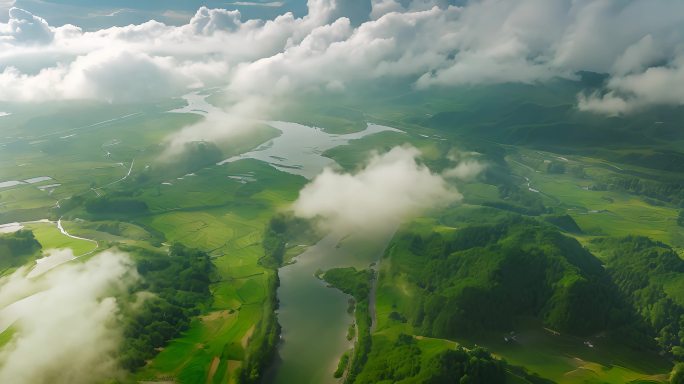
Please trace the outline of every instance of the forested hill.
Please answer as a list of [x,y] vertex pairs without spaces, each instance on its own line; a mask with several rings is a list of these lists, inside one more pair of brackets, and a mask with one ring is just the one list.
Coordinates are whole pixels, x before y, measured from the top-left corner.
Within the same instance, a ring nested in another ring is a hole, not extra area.
[[17,267],[27,262],[31,256],[35,256],[41,248],[41,244],[36,240],[32,231],[23,229],[13,233],[0,234],[0,270],[5,270],[13,267]]
[[607,268],[613,280],[621,292],[650,327],[651,337],[654,337],[662,349],[678,360],[684,359],[684,299],[681,288],[684,283],[684,262],[673,249],[666,245],[644,237],[630,236],[623,238],[610,238],[594,240],[594,244],[604,255]]
[[[489,330],[508,330],[519,317],[535,317],[551,330],[578,335],[590,335],[610,329],[618,330],[639,322],[634,312],[621,296],[600,261],[573,239],[563,235],[555,229],[530,219],[518,217],[506,219],[496,224],[466,227],[450,234],[435,233],[424,235],[408,232],[399,236],[388,252],[393,260],[391,273],[406,273],[412,283],[420,288],[421,294],[411,311],[405,315],[422,334],[435,337],[451,338]],[[402,260],[419,260],[424,262],[403,264]]]

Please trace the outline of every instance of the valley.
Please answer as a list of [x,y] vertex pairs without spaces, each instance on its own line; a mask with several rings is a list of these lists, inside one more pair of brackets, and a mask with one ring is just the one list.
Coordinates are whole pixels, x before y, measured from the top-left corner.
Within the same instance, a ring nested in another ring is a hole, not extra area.
[[[679,176],[672,170],[652,171],[649,164],[616,162],[613,153],[571,153],[496,142],[473,135],[422,127],[385,111],[369,108],[363,115],[382,125],[368,124],[368,131],[349,132],[345,127],[358,126],[358,114],[344,115],[324,131],[292,123],[269,123],[238,142],[218,144],[200,142],[185,156],[172,161],[158,161],[164,138],[212,112],[212,106],[171,100],[147,106],[121,107],[119,112],[88,107],[88,117],[63,112],[84,109],[76,104],[45,109],[31,118],[19,112],[3,118],[32,135],[16,134],[1,155],[6,180],[36,180],[19,184],[5,184],[0,191],[0,211],[6,235],[31,230],[42,250],[32,251],[24,263],[59,269],[61,264],[83,263],[102,249],[120,249],[141,260],[180,244],[205,254],[212,266],[206,270],[207,296],[188,307],[187,322],[176,326],[159,348],[132,365],[136,371],[123,382],[253,382],[265,372],[269,382],[338,382],[333,376],[342,352],[353,349],[345,378],[354,382],[379,382],[377,373],[401,382],[421,382],[435,358],[458,345],[472,351],[481,346],[506,363],[505,372],[510,382],[664,382],[672,366],[668,358],[658,355],[655,343],[627,342],[605,336],[607,330],[624,326],[595,323],[591,329],[561,329],[544,314],[526,310],[506,317],[506,324],[493,323],[471,331],[464,325],[455,325],[455,331],[441,331],[416,319],[415,311],[426,293],[420,270],[428,253],[404,242],[408,235],[423,239],[450,238],[484,225],[507,225],[575,243],[595,265],[610,263],[609,249],[600,241],[628,236],[644,236],[672,247],[672,253],[681,258],[684,247],[684,227],[677,225],[680,209],[662,196],[640,194],[615,182],[627,177],[667,183]],[[450,153],[476,152],[474,159],[487,165],[485,172],[474,178],[453,180],[464,200],[443,210],[431,211],[372,241],[350,233],[327,235],[285,218],[285,229],[274,230],[274,218],[285,213],[303,187],[326,166],[337,164],[346,171],[361,168],[372,150],[382,150],[399,145],[411,145],[419,149],[427,166],[438,172],[449,168]],[[349,296],[326,286],[313,275],[335,268],[352,266],[360,270],[376,268],[377,289],[369,312],[373,326],[362,330],[346,311]],[[403,335],[411,336],[406,348],[421,356],[412,373],[393,373],[391,366],[378,365],[378,359]],[[681,309],[682,270],[669,270],[661,292]],[[483,288],[498,282],[478,279],[475,270],[464,269],[462,284]],[[48,130],[62,132],[57,139],[39,142],[45,134],[36,121],[53,121]],[[531,267],[502,273],[511,279],[531,273]],[[489,249],[475,243],[464,246],[464,255]],[[306,128],[322,139],[302,146]],[[315,112],[304,119],[293,113],[281,117],[303,122],[317,120]],[[359,355],[359,339],[373,340],[370,349]],[[569,308],[569,316],[581,316],[596,309]],[[460,292],[447,286],[428,288],[429,292]],[[352,322],[363,335],[346,338]],[[320,371],[302,367],[304,355],[308,365],[316,359]],[[513,246],[527,250],[525,234]],[[3,274],[8,276],[21,265],[6,265]],[[476,321],[475,308],[464,309],[470,321]],[[48,271],[36,267],[32,280]],[[506,288],[520,294],[532,288]],[[2,335],[6,341],[13,332],[11,326]]]

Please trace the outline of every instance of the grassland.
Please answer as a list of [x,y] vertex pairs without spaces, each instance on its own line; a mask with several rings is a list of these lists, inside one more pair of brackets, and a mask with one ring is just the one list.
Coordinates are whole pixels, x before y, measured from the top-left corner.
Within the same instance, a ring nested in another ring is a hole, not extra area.
[[[232,382],[235,371],[242,363],[248,343],[256,325],[268,314],[263,313],[264,303],[269,293],[268,282],[274,271],[259,265],[263,252],[262,243],[264,230],[273,214],[293,200],[305,179],[283,173],[257,161],[246,160],[219,167],[201,170],[190,176],[159,188],[155,187],[144,191],[141,195],[150,206],[152,212],[147,216],[136,219],[142,226],[163,234],[166,242],[177,242],[210,252],[218,277],[212,286],[213,303],[209,309],[191,324],[191,328],[180,338],[172,342],[136,376],[139,381],[175,377],[180,383],[211,382]],[[248,173],[257,180],[247,184],[227,176]]]
[[[546,171],[546,165],[552,161],[559,161],[560,155],[547,152],[518,149],[508,159],[514,173],[528,178],[531,188],[537,190],[545,205],[559,212],[570,214],[583,231],[583,235],[574,235],[583,243],[589,245],[587,241],[596,236],[615,236],[642,235],[671,245],[680,250],[684,247],[684,227],[678,226],[676,222],[679,211],[678,207],[615,189],[600,190],[595,187],[611,175],[644,170],[625,164],[614,164],[593,158],[567,155],[562,157],[568,168],[573,167],[582,169],[582,177],[567,172],[562,174],[551,174]],[[520,179],[521,185],[526,186],[527,181]]]
[[[50,177],[50,180],[34,184],[26,184],[0,189],[0,217],[5,221],[21,221],[44,218],[59,201],[72,196],[98,193],[91,189],[108,185],[124,177],[135,160],[134,171],[141,169],[150,164],[158,152],[156,145],[164,140],[167,135],[185,125],[197,121],[198,117],[190,115],[172,115],[163,113],[164,108],[174,104],[134,106],[84,105],[80,103],[63,105],[48,105],[30,113],[18,113],[3,121],[4,148],[0,153],[0,170],[3,180],[24,180],[36,177]],[[59,184],[49,189],[41,186]]]
[[[635,167],[625,164],[612,164],[605,161],[583,156],[560,155],[521,148],[509,150],[506,161],[521,188],[539,197],[550,211],[571,215],[582,230],[581,234],[567,232],[592,250],[591,239],[606,236],[642,235],[673,245],[681,251],[684,228],[675,225],[679,208],[670,204],[656,204],[642,197],[618,190],[594,190],[593,186],[610,174],[637,171]],[[548,331],[531,321],[519,325],[515,330],[516,342],[505,341],[506,333],[491,334],[471,339],[452,340],[468,347],[480,344],[511,364],[524,367],[530,372],[559,383],[599,383],[666,382],[670,365],[660,357],[633,351],[607,341],[593,340],[591,348],[584,344],[586,340]],[[377,296],[377,328],[373,336],[374,343],[387,343],[396,338],[399,333],[416,334],[411,324],[391,319],[390,314],[410,310],[416,298],[416,287],[403,275],[392,276],[388,272],[392,262],[398,262],[406,266],[422,261],[403,257],[401,251],[381,264],[380,279]],[[466,204],[451,212],[415,220],[411,225],[414,232],[420,233],[456,231],[461,226],[492,220],[506,213],[479,206],[485,202],[501,199],[496,187],[486,183],[476,182],[459,187],[466,198]],[[561,156],[568,167],[581,167],[584,173],[580,176],[571,173],[553,174],[547,172],[547,163],[558,160]],[[673,276],[665,285],[669,295],[681,302],[680,290],[683,285],[682,278]],[[439,348],[447,348],[444,343]]]
[[[233,382],[252,339],[258,337],[257,324],[272,313],[265,313],[264,301],[272,294],[273,269],[261,266],[263,233],[273,215],[295,199],[305,180],[276,170],[264,163],[250,160],[194,170],[193,175],[175,174],[158,161],[162,143],[169,134],[198,120],[198,116],[163,113],[179,104],[173,101],[154,105],[115,106],[74,103],[47,105],[41,110],[13,114],[3,129],[6,150],[0,151],[0,173],[4,181],[46,176],[52,179],[33,184],[23,184],[0,189],[0,217],[3,222],[36,220],[46,218],[57,219],[55,207],[58,203],[69,204],[68,197],[81,196],[86,199],[101,195],[131,193],[150,207],[147,212],[127,216],[97,217],[80,205],[67,210],[63,225],[70,234],[94,241],[81,240],[63,235],[53,222],[27,223],[44,249],[70,248],[76,256],[91,253],[99,243],[101,249],[123,245],[162,250],[169,244],[177,242],[210,253],[217,272],[211,287],[213,302],[203,313],[192,321],[190,329],[167,346],[129,381],[172,379],[180,383]],[[253,136],[222,146],[225,157],[250,149],[275,135],[274,129],[258,128]],[[149,167],[166,169],[164,175],[153,175],[152,181],[140,184],[132,179]],[[238,178],[249,174],[249,183]],[[40,186],[60,184],[43,190]],[[131,178],[124,177],[131,170]]]
[[[181,383],[233,383],[261,320],[272,314],[263,311],[274,270],[261,266],[263,233],[273,214],[290,204],[306,180],[281,172],[259,161],[247,160],[193,170],[192,175],[169,172],[138,184],[124,178],[129,170],[135,176],[159,165],[160,145],[170,133],[199,120],[197,116],[163,113],[179,105],[178,100],[146,105],[106,105],[86,103],[52,103],[3,118],[3,137],[0,143],[0,182],[46,176],[52,178],[43,182],[0,188],[0,222],[57,219],[55,207],[73,196],[89,197],[125,192],[146,203],[149,211],[127,217],[94,217],[81,207],[68,211],[64,225],[71,234],[98,241],[101,248],[122,244],[161,249],[176,241],[209,253],[216,268],[211,305],[192,321],[190,329],[169,344],[129,381],[174,381]],[[325,152],[347,171],[360,167],[373,149],[383,151],[396,145],[411,144],[423,151],[423,161],[437,172],[449,166],[446,156],[452,150],[466,149],[480,151],[490,163],[490,170],[511,174],[507,181],[542,203],[549,213],[570,215],[583,231],[569,234],[591,249],[591,239],[604,236],[643,235],[672,245],[684,256],[684,228],[675,225],[680,207],[613,188],[595,188],[605,180],[616,175],[647,175],[667,180],[680,180],[679,172],[649,168],[624,160],[636,154],[650,156],[656,153],[650,148],[588,150],[569,153],[560,145],[542,151],[526,146],[499,144],[504,141],[526,144],[537,137],[548,138],[552,123],[530,124],[509,121],[522,107],[509,101],[526,91],[526,110],[547,111],[573,103],[577,89],[557,84],[543,90],[524,86],[496,88],[496,96],[489,90],[434,91],[429,95],[404,89],[399,85],[389,83],[380,98],[376,89],[324,102],[312,99],[305,107],[288,110],[279,118],[322,126],[334,133],[357,131],[369,121],[404,129],[405,133],[385,132]],[[405,275],[387,274],[393,263],[418,266],[422,261],[397,252],[396,258],[381,261],[377,297],[377,326],[372,336],[375,349],[389,345],[402,333],[415,335],[424,360],[457,345],[484,345],[501,358],[541,376],[562,383],[621,383],[639,380],[664,381],[669,364],[652,355],[636,354],[598,338],[590,349],[583,339],[550,333],[531,320],[515,327],[517,343],[504,342],[504,334],[494,333],[471,339],[446,340],[421,337],[411,325],[395,318],[394,313],[410,310],[418,290]],[[447,212],[434,212],[411,223],[412,231],[451,233],[466,225],[506,215],[507,211],[484,206],[492,202],[507,202],[498,189],[500,180],[484,178],[471,183],[452,182],[465,195],[464,205]],[[95,243],[63,236],[52,223],[27,224],[44,248],[71,248],[77,256],[95,250]],[[245,151],[278,134],[262,126],[251,137],[228,144],[218,143],[225,157]],[[684,303],[684,279],[674,277],[664,283],[667,294]],[[564,163],[567,172],[549,173],[548,164]],[[472,119],[486,115],[487,136],[475,132],[485,127]],[[510,382],[529,382],[514,372],[509,372]],[[677,141],[657,144],[675,150]],[[286,256],[291,259],[300,249],[289,248]],[[12,335],[0,334],[0,345]],[[574,118],[562,113],[559,117],[563,121]]]
[[[649,380],[655,382],[665,382],[670,368],[668,362],[656,355],[640,352],[636,352],[598,337],[591,337],[592,348],[586,345],[586,339],[559,334],[546,329],[534,320],[520,321],[510,332],[497,332],[479,335],[471,338],[460,338],[453,340],[433,339],[417,336],[420,340],[419,345],[426,355],[435,353],[446,348],[453,348],[456,343],[469,348],[483,346],[500,358],[515,366],[525,367],[528,372],[559,383],[624,383],[640,380]],[[392,263],[402,264],[402,268],[409,268],[413,264],[420,265],[422,261],[409,253],[395,250],[390,258],[383,259],[380,270],[380,278],[377,293],[377,327],[373,335],[373,345],[392,343],[400,333],[420,335],[410,323],[398,319],[396,314],[411,312],[420,293],[417,287],[408,278],[406,274],[396,274],[392,272]],[[424,222],[417,224],[419,230],[428,225]],[[515,376],[513,371],[508,375]]]
[[[515,146],[504,146],[506,155],[505,164],[514,176],[514,182],[524,191],[539,198],[550,212],[570,215],[582,229],[582,233],[567,233],[591,249],[591,239],[606,236],[642,235],[672,245],[682,254],[684,228],[677,226],[676,221],[680,208],[671,204],[659,202],[618,189],[601,189],[593,187],[612,176],[639,173],[655,174],[661,178],[678,178],[677,174],[650,170],[635,165],[608,161],[605,154],[596,157],[534,150]],[[450,348],[456,341],[466,346],[483,345],[511,364],[527,368],[531,372],[560,383],[592,383],[665,382],[670,365],[659,357],[635,352],[607,342],[594,342],[594,348],[587,347],[584,339],[550,333],[537,324],[528,323],[515,330],[519,343],[506,343],[503,334],[494,334],[471,340],[439,340],[428,346],[422,340],[419,344],[423,350]],[[489,220],[506,213],[499,210],[482,207],[483,203],[502,200],[496,185],[489,182],[478,181],[457,186],[465,196],[465,204],[455,211],[415,220],[412,229],[417,232],[456,231],[461,226]],[[390,314],[410,307],[415,299],[414,288],[405,276],[388,277],[385,273],[392,261],[388,260],[382,263],[377,298],[377,328],[373,335],[373,345],[392,342],[400,333],[415,334],[414,327],[390,318]],[[437,158],[444,154],[439,141],[432,142],[421,137],[403,137],[394,134],[383,138],[379,135],[359,142],[358,147],[376,148],[409,142],[431,146]],[[363,159],[354,147],[340,147],[326,153],[348,169],[353,169],[361,164]],[[664,283],[669,295],[681,301],[682,278],[674,278]],[[564,162],[569,171],[559,174],[549,173],[547,167],[550,162]],[[391,125],[407,127],[410,132],[430,132],[413,130],[410,125],[395,121],[388,121]],[[401,260],[407,263],[420,263],[420,260]],[[581,173],[570,172],[572,168],[582,169]]]

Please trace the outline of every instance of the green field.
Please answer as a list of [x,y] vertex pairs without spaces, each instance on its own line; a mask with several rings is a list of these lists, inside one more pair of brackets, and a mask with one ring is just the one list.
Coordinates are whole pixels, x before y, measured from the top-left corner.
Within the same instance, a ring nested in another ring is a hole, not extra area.
[[[172,342],[130,380],[153,380],[173,377],[183,383],[232,381],[243,360],[256,325],[272,313],[264,313],[264,302],[269,294],[268,278],[274,271],[258,264],[264,253],[262,246],[263,233],[271,217],[295,199],[305,179],[286,174],[260,162],[243,161],[222,166],[194,170],[194,174],[185,176],[168,170],[157,159],[161,151],[159,145],[169,134],[197,120],[197,116],[162,113],[177,103],[173,102],[161,105],[144,106],[94,106],[88,114],[76,115],[70,111],[82,111],[83,105],[49,106],[29,119],[15,118],[4,120],[10,123],[4,132],[9,136],[30,133],[36,140],[18,139],[12,150],[0,153],[0,172],[12,181],[47,175],[51,180],[0,189],[0,215],[5,222],[55,218],[54,206],[59,202],[69,204],[69,197],[78,196],[87,199],[134,189],[136,198],[148,204],[149,212],[131,217],[116,215],[101,219],[81,207],[69,211],[63,225],[69,233],[92,241],[70,238],[60,233],[55,223],[44,222],[25,224],[25,228],[32,230],[44,249],[71,249],[76,256],[88,254],[95,250],[97,241],[101,249],[126,245],[152,250],[165,249],[168,244],[179,243],[208,252],[216,268],[216,276],[211,286],[212,302],[180,337]],[[249,138],[223,146],[225,157],[248,150],[274,136],[274,129],[259,129]],[[141,187],[131,185],[132,179],[150,166],[165,173]],[[245,184],[228,176],[251,174],[255,181]],[[38,187],[51,184],[61,184],[44,190]],[[130,167],[132,177],[122,180]],[[122,116],[129,117],[98,124]]]
[[[181,104],[177,99],[149,105],[108,105],[80,102],[54,103],[3,118],[3,149],[0,153],[0,182],[49,176],[49,180],[0,188],[0,223],[49,219],[54,222],[25,223],[45,250],[70,248],[75,256],[92,255],[94,251],[120,247],[136,252],[167,252],[175,242],[208,253],[213,266],[209,302],[200,304],[187,329],[157,350],[157,354],[123,381],[128,382],[237,383],[237,374],[255,348],[265,345],[265,322],[274,316],[268,304],[274,293],[275,266],[265,263],[264,238],[273,217],[287,210],[308,180],[280,171],[257,160],[243,160],[216,167],[216,161],[250,150],[278,134],[274,129],[259,125],[252,135],[228,143],[196,144],[214,155],[206,157],[190,155],[169,161],[160,160],[168,135],[199,120],[199,116],[163,113]],[[450,236],[472,225],[492,223],[505,218],[522,216],[544,223],[548,217],[570,217],[580,231],[560,230],[578,241],[604,263],[610,258],[595,240],[633,235],[644,236],[668,245],[684,256],[684,227],[677,224],[682,207],[676,198],[682,172],[671,169],[667,150],[676,151],[678,141],[610,146],[591,142],[581,149],[569,150],[575,142],[555,142],[549,130],[557,128],[550,120],[595,127],[596,122],[567,113],[576,88],[561,82],[542,89],[529,86],[502,86],[453,91],[441,90],[428,95],[393,84],[382,90],[363,90],[353,97],[345,95],[280,112],[279,119],[318,125],[333,133],[351,133],[371,122],[401,128],[405,133],[386,132],[358,140],[323,153],[349,172],[360,168],[374,151],[386,151],[397,145],[413,145],[423,153],[421,161],[437,174],[454,165],[453,153],[476,151],[488,169],[473,181],[448,180],[465,196],[463,202],[438,211],[430,211],[405,223],[398,233],[409,229],[413,234]],[[420,269],[426,260],[396,248],[380,263],[376,302],[377,320],[369,360],[371,365],[381,360],[402,334],[411,335],[419,351],[421,367],[448,349],[481,346],[509,364],[506,375],[509,383],[531,383],[529,374],[560,383],[590,383],[665,382],[673,360],[593,335],[582,337],[546,330],[538,319],[520,318],[511,331],[492,331],[466,337],[430,337],[400,316],[413,311],[422,289],[411,275],[395,270]],[[684,305],[684,276],[671,272],[661,282],[665,297],[680,305]],[[291,242],[283,255],[286,262],[305,249],[307,245]],[[358,256],[370,245],[342,240],[342,245]],[[54,223],[59,217],[69,234],[89,240],[64,236]],[[631,187],[630,177],[655,185]],[[13,328],[0,335],[0,346],[11,338]],[[131,212],[121,209],[131,205],[145,208]],[[514,330],[516,342],[505,341]],[[525,102],[518,100],[520,91],[525,93]],[[360,264],[351,257],[348,264]],[[218,103],[220,95],[209,98]]]
[[[651,380],[655,382],[665,382],[671,366],[664,360],[656,355],[640,353],[616,344],[592,337],[593,348],[588,347],[583,338],[557,334],[544,328],[537,322],[530,320],[519,322],[511,331],[515,332],[516,341],[511,341],[508,332],[485,334],[476,337],[451,340],[423,338],[419,344],[427,356],[445,348],[452,348],[457,343],[471,348],[477,345],[485,347],[498,357],[515,366],[525,367],[529,372],[559,383],[624,383],[636,380]],[[394,252],[391,257],[382,261],[377,296],[377,328],[373,335],[374,343],[387,343],[394,339],[401,333],[416,334],[414,327],[409,324],[392,318],[391,313],[406,313],[411,311],[419,293],[416,286],[408,280],[406,275],[390,272],[392,263],[399,263],[404,268],[411,268],[412,263],[421,263],[421,260],[402,252]]]

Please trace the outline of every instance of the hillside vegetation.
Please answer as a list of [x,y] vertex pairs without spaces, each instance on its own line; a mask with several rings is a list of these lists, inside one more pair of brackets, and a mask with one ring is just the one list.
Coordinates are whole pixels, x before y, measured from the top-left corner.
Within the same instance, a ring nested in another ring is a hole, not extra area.
[[450,338],[475,332],[495,329],[508,330],[518,317],[536,317],[547,327],[565,333],[585,335],[623,326],[633,317],[598,260],[575,240],[562,235],[558,231],[527,219],[515,218],[492,225],[472,226],[461,229],[449,236],[437,234],[422,236],[418,234],[403,234],[389,252],[409,252],[425,261],[421,268],[413,265],[409,268],[395,263],[397,270],[408,274],[410,281],[420,287],[421,295],[412,311],[406,314],[412,323],[425,335]]

